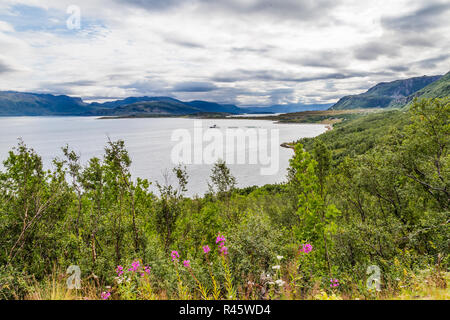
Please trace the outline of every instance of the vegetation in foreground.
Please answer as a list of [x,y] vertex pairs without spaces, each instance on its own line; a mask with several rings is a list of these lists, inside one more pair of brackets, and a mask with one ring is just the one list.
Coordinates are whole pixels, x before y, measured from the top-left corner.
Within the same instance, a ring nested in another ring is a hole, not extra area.
[[[449,299],[449,127],[450,99],[417,101],[408,112],[382,113],[343,123],[338,128],[314,139],[297,144],[291,161],[286,184],[235,189],[236,182],[225,163],[217,162],[211,175],[210,192],[202,198],[185,198],[189,178],[185,168],[174,168],[177,186],[158,184],[159,196],[148,191],[149,181],[140,179],[132,180],[129,170],[131,162],[123,141],[108,142],[103,159],[93,158],[85,165],[81,164],[78,155],[67,147],[63,148],[65,159],[54,159],[52,171],[44,171],[40,156],[22,142],[9,154],[0,175],[0,298],[6,299],[354,299]],[[68,289],[67,284],[77,284],[77,271],[66,276],[65,271],[74,264],[80,268],[81,290]]]

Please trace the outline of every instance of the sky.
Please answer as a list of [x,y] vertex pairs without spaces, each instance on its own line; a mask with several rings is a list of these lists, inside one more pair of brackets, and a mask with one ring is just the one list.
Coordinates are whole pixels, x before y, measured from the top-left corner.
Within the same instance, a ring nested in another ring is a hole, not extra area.
[[295,103],[309,104],[334,103],[344,95],[361,93],[377,83],[418,76],[444,74],[450,71],[450,0],[440,0],[234,0],[0,0],[0,90],[9,90],[59,94],[81,97],[86,101],[105,101],[131,96],[169,96],[183,100],[205,100],[249,106]]

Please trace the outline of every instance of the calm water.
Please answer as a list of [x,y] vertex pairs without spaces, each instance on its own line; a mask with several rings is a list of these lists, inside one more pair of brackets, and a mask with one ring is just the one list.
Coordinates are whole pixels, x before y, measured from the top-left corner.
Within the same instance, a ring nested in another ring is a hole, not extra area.
[[[156,181],[165,182],[164,173],[171,170],[176,164],[172,160],[171,154],[173,149],[179,142],[172,140],[172,135],[176,129],[187,129],[192,136],[192,140],[200,141],[194,137],[194,122],[202,124],[203,132],[208,131],[211,126],[216,125],[219,132],[225,135],[227,130],[239,128],[245,130],[251,129],[262,130],[278,129],[279,135],[279,142],[277,146],[279,154],[279,165],[275,173],[270,175],[261,175],[261,164],[239,164],[229,165],[240,187],[284,182],[289,161],[293,154],[292,150],[279,147],[280,143],[293,141],[303,137],[314,137],[326,131],[325,125],[305,124],[276,124],[270,121],[232,119],[228,120],[203,120],[164,118],[99,120],[92,117],[18,117],[16,118],[0,118],[0,162],[7,158],[7,152],[16,144],[19,137],[23,139],[28,146],[34,148],[42,157],[46,168],[51,168],[51,159],[62,156],[61,147],[67,144],[73,149],[81,154],[82,162],[86,163],[88,159],[95,156],[102,157],[103,149],[109,137],[113,140],[123,139],[133,161],[131,171],[134,177],[148,178],[152,182]],[[190,196],[197,194],[202,195],[207,189],[207,183],[212,165],[202,164],[187,165],[187,170],[190,177],[188,187]],[[247,143],[238,147],[244,150],[249,157],[251,152],[258,152]],[[259,138],[267,144],[270,152],[271,130],[267,139]],[[175,179],[171,177],[168,183],[174,183]],[[224,145],[229,146],[224,139]],[[273,157],[277,153],[272,151]],[[225,148],[226,153],[231,151]],[[209,145],[205,141],[204,146]]]

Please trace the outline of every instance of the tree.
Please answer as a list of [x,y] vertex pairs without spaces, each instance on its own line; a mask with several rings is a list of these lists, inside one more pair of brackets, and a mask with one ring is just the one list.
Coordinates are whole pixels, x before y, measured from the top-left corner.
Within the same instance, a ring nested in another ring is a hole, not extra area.
[[75,225],[76,231],[76,235],[78,238],[79,234],[80,222],[82,211],[82,197],[81,172],[82,167],[80,163],[80,156],[74,151],[69,149],[67,144],[62,150],[66,159],[64,162],[68,167],[68,172],[72,180],[72,187],[76,193],[78,205],[77,211],[76,226]]
[[443,99],[434,99],[430,100],[424,99],[415,101],[411,108],[411,124],[406,127],[405,134],[401,137],[397,135],[397,139],[394,144],[400,147],[393,150],[397,153],[397,161],[399,166],[407,177],[412,180],[425,192],[434,198],[440,206],[442,210],[448,210],[450,202],[450,159],[448,151],[450,139],[450,98]]
[[211,194],[214,194],[221,198],[227,195],[236,188],[236,178],[232,175],[230,170],[227,166],[225,161],[220,159],[214,164],[210,178],[212,182],[207,184]]
[[333,226],[332,222],[339,212],[334,205],[326,205],[324,197],[322,193],[323,188],[320,182],[325,179],[325,168],[326,162],[325,157],[321,159],[321,172],[323,176],[317,175],[318,162],[312,158],[310,154],[304,150],[302,144],[295,145],[295,155],[290,161],[289,177],[290,182],[297,194],[298,200],[297,214],[299,217],[299,224],[294,227],[294,231],[297,237],[300,241],[308,240],[313,242],[316,248],[323,251],[329,272],[331,273],[331,264],[328,247],[328,232]]
[[325,197],[325,190],[326,182],[331,166],[331,151],[327,147],[321,140],[317,139],[314,144],[313,156],[317,163],[316,171],[320,186],[320,192],[322,197]]
[[[58,259],[57,250],[50,251],[50,248],[58,248],[59,234],[63,229],[56,228],[62,220],[69,204],[68,197],[69,188],[66,181],[62,163],[54,160],[54,172],[44,171],[41,157],[37,155],[33,149],[29,148],[20,140],[18,146],[9,152],[9,156],[4,162],[5,172],[0,172],[0,223],[1,243],[0,260],[2,264],[14,265],[15,267],[31,270],[38,276],[42,275],[42,272],[49,271],[51,262]],[[38,242],[39,246],[34,245]]]
[[182,202],[188,181],[188,176],[185,167],[180,166],[175,167],[172,171],[176,175],[178,182],[178,188],[174,188],[169,182],[168,174],[165,175],[165,186],[157,182],[157,187],[160,194],[160,200],[157,202],[155,216],[155,223],[156,229],[164,245],[165,250],[168,250],[173,241],[173,235],[177,220],[181,212],[182,208],[181,209]]

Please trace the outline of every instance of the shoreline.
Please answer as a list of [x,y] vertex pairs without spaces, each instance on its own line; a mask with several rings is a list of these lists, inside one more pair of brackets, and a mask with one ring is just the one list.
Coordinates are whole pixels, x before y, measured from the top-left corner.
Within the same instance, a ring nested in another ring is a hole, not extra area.
[[[283,148],[295,150],[295,143],[293,142],[285,142],[279,145]],[[326,130],[323,134],[333,130],[333,125],[331,124],[325,126]],[[300,124],[302,123],[297,123]]]

